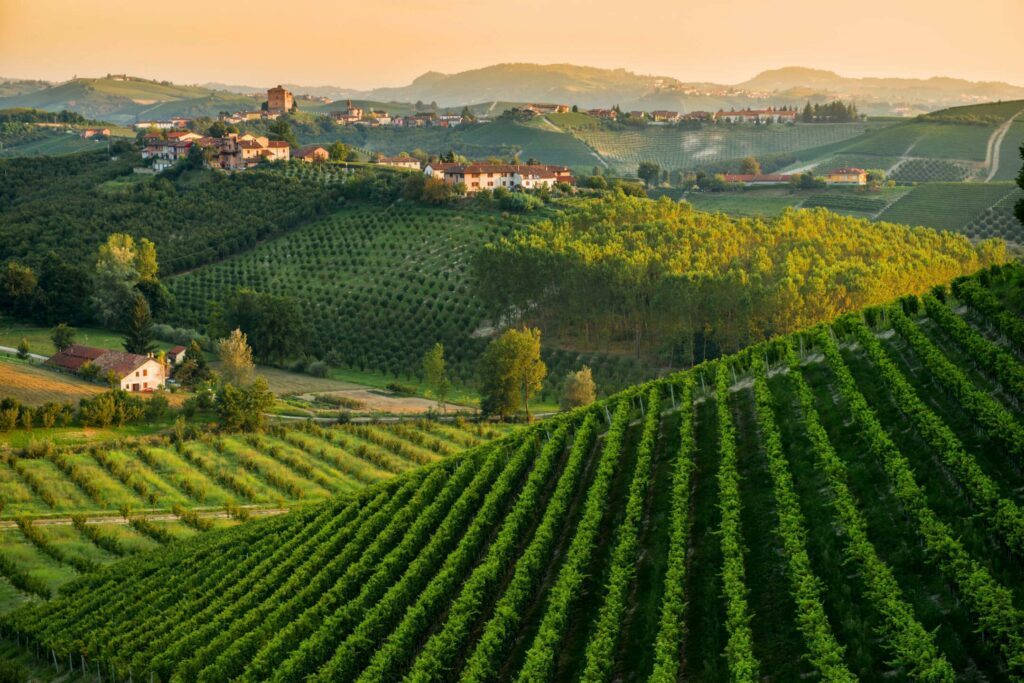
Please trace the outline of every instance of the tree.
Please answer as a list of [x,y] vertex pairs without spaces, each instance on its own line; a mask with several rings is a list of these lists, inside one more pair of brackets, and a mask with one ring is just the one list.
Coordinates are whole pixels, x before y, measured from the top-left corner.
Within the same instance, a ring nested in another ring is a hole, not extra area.
[[245,333],[236,328],[228,337],[218,341],[218,355],[222,363],[221,372],[226,383],[241,386],[247,385],[251,382],[254,371],[253,355]]
[[[1024,199],[1020,199],[1017,203],[1015,208],[1016,216],[1021,223],[1024,223]],[[1018,175],[1016,181],[1019,187],[1024,191],[1024,167],[1023,165]],[[1020,155],[1023,161],[1024,159],[1024,144],[1022,144],[1020,150]]]
[[442,410],[446,412],[446,399],[450,391],[451,386],[446,371],[446,364],[443,344],[437,343],[425,355],[423,361],[424,379],[434,396],[441,405]]
[[58,351],[62,351],[74,344],[76,333],[76,329],[64,323],[59,323],[51,332],[51,339],[55,347]]
[[27,314],[31,306],[32,297],[36,292],[38,284],[38,278],[30,267],[10,260],[0,278],[0,290],[3,296],[2,302],[3,308],[19,315]]
[[256,379],[250,386],[240,388],[230,384],[223,386],[217,395],[216,408],[222,429],[229,431],[243,431],[250,432],[257,431],[263,426],[265,419],[264,413],[274,405],[275,397],[269,388],[265,379],[261,377]]
[[140,293],[135,293],[129,322],[123,345],[126,352],[145,355],[154,352],[155,348],[152,331],[153,323],[149,305],[145,297]]
[[148,275],[156,263],[147,261],[149,252],[147,248],[147,259],[140,264],[134,239],[129,235],[121,233],[114,233],[109,236],[106,243],[100,246],[94,275],[92,300],[98,318],[103,324],[120,328],[124,326],[134,299],[134,288],[140,280],[139,265],[146,269]]
[[509,329],[489,344],[482,357],[480,366],[481,386],[481,409],[487,414],[510,415],[521,406],[525,411],[528,422],[530,420],[529,401],[533,394],[540,389],[548,369],[540,357],[540,344],[541,334],[539,329],[524,328],[520,330]]
[[174,370],[174,378],[179,382],[186,385],[195,385],[210,378],[210,370],[204,354],[197,341],[193,339],[186,351],[183,360]]
[[660,165],[655,162],[645,161],[639,164],[637,175],[640,179],[644,181],[645,185],[649,187],[654,183],[656,183],[660,176],[661,170]]
[[17,357],[23,360],[27,360],[29,356],[30,351],[30,347],[29,343],[27,339],[23,337],[20,341],[17,347]]
[[583,365],[580,370],[568,373],[564,382],[561,400],[561,407],[566,410],[592,404],[596,399],[596,386],[592,376],[592,372],[589,366]]
[[283,141],[288,142],[291,147],[298,147],[297,139],[291,127],[287,121],[283,119],[277,119],[270,124],[268,128],[269,137],[274,140]]
[[299,314],[298,306],[290,299],[240,288],[225,303],[221,321],[215,321],[215,336],[228,336],[231,330],[240,329],[251,340],[253,355],[259,360],[277,364],[301,348],[305,337],[304,324]]
[[805,105],[802,114],[801,118],[804,123],[810,123],[814,121],[814,115],[811,104],[809,101]]
[[741,163],[740,174],[761,175],[761,167],[759,162],[754,156],[750,156],[743,159]]
[[462,121],[465,123],[473,123],[476,121],[476,117],[469,108],[468,106],[465,106],[462,111],[461,114]]
[[206,131],[208,136],[214,138],[224,138],[227,133],[227,126],[221,121],[214,121]]
[[340,161],[345,161],[349,155],[350,149],[348,146],[341,142],[333,142],[328,148],[329,156],[331,160]]

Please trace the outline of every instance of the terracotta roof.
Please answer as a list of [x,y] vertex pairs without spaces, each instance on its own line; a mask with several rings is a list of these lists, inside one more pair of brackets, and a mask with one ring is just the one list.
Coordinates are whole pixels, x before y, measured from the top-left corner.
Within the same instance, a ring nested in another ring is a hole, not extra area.
[[168,352],[169,354],[176,355],[187,350],[185,346],[178,345],[171,348]]
[[119,377],[123,378],[151,359],[147,356],[125,352],[111,351],[107,351],[92,361],[94,365],[100,369],[103,373],[111,371],[115,372]]
[[289,147],[289,143],[286,141],[275,141],[271,140],[273,141],[268,141],[267,148],[276,148]]
[[62,351],[49,358],[45,363],[58,367],[75,372],[79,370],[86,362],[92,362],[107,352],[106,350],[74,344]]

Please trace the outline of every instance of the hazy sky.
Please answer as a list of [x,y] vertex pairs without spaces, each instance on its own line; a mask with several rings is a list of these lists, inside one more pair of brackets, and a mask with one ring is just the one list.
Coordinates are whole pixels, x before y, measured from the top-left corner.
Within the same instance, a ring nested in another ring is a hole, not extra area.
[[516,0],[512,2],[468,0],[250,0],[235,2],[181,0],[171,3],[137,3],[108,0],[0,0],[0,76],[64,80],[74,75],[95,76],[113,72],[191,83],[214,81],[263,85],[284,82],[364,88],[405,84],[426,70],[453,72],[502,62],[569,63],[626,69],[691,81],[740,82],[764,69],[792,65],[813,66],[852,76],[950,76],[981,80],[1001,80],[1024,85],[1024,57],[1021,53],[1024,0],[853,0],[648,0],[641,2],[594,0]]

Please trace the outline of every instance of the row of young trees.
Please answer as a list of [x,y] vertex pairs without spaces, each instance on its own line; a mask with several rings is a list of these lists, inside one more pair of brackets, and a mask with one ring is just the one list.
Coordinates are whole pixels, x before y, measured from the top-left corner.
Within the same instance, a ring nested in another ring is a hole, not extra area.
[[841,216],[823,210],[789,211],[768,221],[704,213],[665,198],[656,201],[619,195],[588,203],[551,220],[541,221],[487,246],[475,257],[474,270],[481,296],[494,319],[538,325],[551,338],[569,337],[584,347],[609,348],[629,344],[637,357],[653,358],[664,364],[691,364],[719,352],[734,351],[760,339],[789,332],[832,319],[844,311],[879,304],[909,292],[922,293],[937,284],[1008,258],[1003,243],[985,242],[975,246],[962,236]]

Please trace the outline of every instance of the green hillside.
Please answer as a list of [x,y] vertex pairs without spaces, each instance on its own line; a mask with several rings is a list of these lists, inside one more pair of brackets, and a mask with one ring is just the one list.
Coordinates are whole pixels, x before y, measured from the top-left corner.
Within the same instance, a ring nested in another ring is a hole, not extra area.
[[[422,421],[387,425],[351,425],[322,428],[308,423],[298,428],[275,428],[267,435],[208,437],[180,441],[164,438],[106,446],[52,451],[37,459],[2,453],[0,488],[5,503],[0,521],[0,557],[14,562],[6,577],[23,576],[52,592],[85,571],[181,537],[228,526],[251,515],[274,514],[339,495],[352,496],[368,485],[382,482],[500,436],[509,428],[460,422],[444,423]],[[0,612],[6,612],[27,599],[26,594],[7,583],[0,585]]]
[[736,161],[748,156],[761,156],[798,154],[802,150],[812,149],[865,136],[885,124],[852,123],[848,124],[809,124],[756,126],[746,125],[706,125],[698,130],[670,127],[648,127],[640,129],[609,130],[605,129],[581,129],[574,132],[580,139],[595,150],[620,173],[634,174],[640,161],[654,161],[667,169],[693,169]]
[[171,116],[216,116],[219,111],[251,110],[259,107],[259,103],[256,99],[224,91],[213,91],[195,86],[186,86],[140,79],[121,80],[112,78],[79,78],[58,85],[14,96],[0,98],[0,108],[30,107],[47,111],[73,110],[91,119],[107,120],[118,123],[130,123],[139,118],[165,118]]
[[1024,622],[1019,603],[1024,532],[1019,459],[1024,453],[1021,401],[1024,397],[1024,269],[1008,268],[954,284],[954,294],[874,309],[628,390],[468,452],[317,506],[176,542],[81,576],[48,602],[34,600],[2,620],[11,643],[28,644],[20,659],[63,669],[95,669],[120,679],[212,681],[577,680],[1007,680],[1024,675]]

